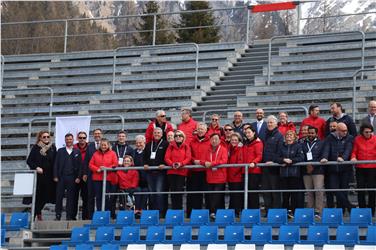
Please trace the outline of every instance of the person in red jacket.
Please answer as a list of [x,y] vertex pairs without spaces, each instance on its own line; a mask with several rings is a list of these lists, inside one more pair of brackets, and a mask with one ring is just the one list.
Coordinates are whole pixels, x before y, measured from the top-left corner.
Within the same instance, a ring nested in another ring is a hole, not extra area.
[[231,136],[234,132],[234,129],[232,125],[231,124],[227,124],[223,126],[224,130],[224,136],[221,137],[221,144],[224,145],[229,151]]
[[292,131],[296,131],[296,128],[293,122],[289,121],[288,120],[288,114],[285,112],[280,112],[279,115],[278,129],[283,136],[285,135],[287,131],[292,130]]
[[[355,138],[352,152],[351,157],[351,161],[364,160],[376,160],[376,136],[372,134],[374,130],[373,125],[366,123],[361,125],[360,130],[360,134]],[[376,188],[376,164],[356,164],[356,170],[357,188]],[[358,197],[359,207],[363,208],[367,207],[372,209],[372,214],[375,215],[375,205],[376,191],[368,191],[368,205],[367,205],[365,195],[366,192],[358,191]]]
[[[206,180],[208,184],[208,191],[224,191],[227,179],[227,172],[226,168],[215,168],[219,165],[226,164],[228,160],[228,152],[226,147],[221,144],[220,135],[218,134],[211,134],[210,139],[211,147],[206,151],[205,158],[205,162],[201,162],[206,168]],[[224,193],[209,193],[209,205],[210,215],[211,219],[215,220],[215,215],[216,209],[220,208],[224,208],[225,201],[224,200]]]
[[[128,195],[124,194],[119,196],[120,204],[120,210],[125,210],[126,206],[131,207],[135,204],[135,216],[140,217],[142,210],[143,204],[145,203],[147,196],[143,195],[132,195],[136,192],[140,192],[147,191],[147,189],[143,189],[139,186],[139,182],[140,178],[138,170],[132,170],[132,166],[134,166],[134,161],[132,157],[128,155],[126,155],[123,160],[123,165],[121,166],[130,170],[121,170],[117,171],[118,184],[120,191],[124,193],[128,193]],[[134,204],[133,202],[134,199]]]
[[173,129],[172,124],[168,122],[166,118],[166,114],[165,111],[161,110],[157,110],[159,111],[156,111],[156,118],[152,121],[149,124],[147,128],[145,133],[146,143],[148,143],[152,141],[153,139],[153,134],[154,128],[159,127],[162,129],[163,133],[162,139],[166,140],[167,138],[167,133],[174,130]]
[[[259,190],[260,188],[262,177],[262,172],[261,168],[257,166],[257,162],[258,163],[262,162],[263,152],[263,143],[261,139],[257,137],[256,129],[251,126],[245,130],[245,135],[246,139],[243,146],[243,163],[250,164],[248,170],[248,190]],[[254,192],[248,192],[248,208],[257,209],[260,207],[259,198],[259,194]],[[243,174],[245,172],[243,167]]]
[[182,131],[185,135],[186,136],[185,143],[190,146],[190,144],[195,134],[195,131],[197,127],[197,123],[192,117],[192,110],[189,108],[182,108],[181,113],[181,117],[182,123],[179,124],[177,128],[178,130]]
[[[204,196],[207,197],[204,195],[204,191],[207,190],[206,175],[206,171],[204,167],[200,168],[190,169],[187,179],[187,191],[200,191],[203,193],[193,194],[187,194],[187,216],[190,217],[192,209],[202,209],[204,202]],[[192,161],[192,165],[202,165],[203,162],[205,162],[205,157],[206,151],[208,151],[210,147],[210,139],[207,133],[207,126],[204,122],[199,122],[197,128],[197,133],[193,139],[190,146],[191,147]]]
[[[228,164],[239,164],[243,163],[243,159],[242,138],[239,133],[235,133],[231,135],[228,162]],[[227,179],[229,190],[234,191],[244,190],[244,186],[242,176],[242,167],[229,167],[231,168],[226,168],[227,172]],[[242,209],[243,205],[243,193],[230,193],[230,201],[229,208],[234,209],[237,216],[239,215]]]
[[[170,143],[167,149],[165,156],[165,162],[167,165],[172,167],[172,169],[167,170],[167,174],[169,189],[171,191],[176,191],[180,192],[184,191],[185,179],[188,173],[188,169],[183,166],[190,164],[191,160],[191,151],[190,147],[185,142],[185,135],[181,130],[177,130],[174,135],[174,141]],[[171,197],[172,205],[172,209],[183,209],[183,194],[172,194]]]
[[[103,189],[102,191],[103,173],[102,168],[116,168],[118,164],[118,160],[115,152],[111,150],[111,146],[109,140],[102,138],[100,142],[100,146],[98,150],[94,154],[91,159],[89,163],[89,167],[92,172],[92,177],[94,190],[94,194],[96,202],[96,207],[98,211],[101,211],[102,205],[102,195]],[[117,184],[117,176],[115,172],[107,172],[106,185],[106,192],[111,192]],[[110,210],[109,205],[109,196],[106,196],[105,202],[106,210]]]
[[211,122],[208,128],[208,133],[207,131],[209,138],[211,134],[216,133],[220,134],[222,138],[224,136],[224,132],[222,127],[220,125],[220,116],[218,114],[214,114],[212,115],[211,116]]
[[300,125],[299,138],[302,138],[302,127],[305,126],[309,126],[316,127],[318,130],[318,136],[320,140],[324,140],[325,138],[325,128],[326,122],[323,118],[319,117],[320,111],[318,105],[311,105],[309,108],[309,117],[305,118]]

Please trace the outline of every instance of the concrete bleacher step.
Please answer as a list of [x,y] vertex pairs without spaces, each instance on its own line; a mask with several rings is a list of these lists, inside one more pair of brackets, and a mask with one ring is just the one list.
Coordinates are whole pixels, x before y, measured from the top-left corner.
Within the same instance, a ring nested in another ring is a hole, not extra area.
[[257,69],[252,69],[236,70],[232,70],[231,72],[231,70],[227,72],[225,72],[225,76],[232,76],[243,75],[241,76],[248,75],[252,75],[259,74],[260,72],[260,68],[255,68]]

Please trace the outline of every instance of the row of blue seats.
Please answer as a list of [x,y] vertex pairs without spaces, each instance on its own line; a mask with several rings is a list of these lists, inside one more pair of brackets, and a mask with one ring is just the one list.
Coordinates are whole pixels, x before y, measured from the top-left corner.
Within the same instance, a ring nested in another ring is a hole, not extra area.
[[29,213],[19,212],[14,212],[13,214],[12,212],[9,223],[10,224],[6,223],[6,217],[4,213],[1,213],[1,228],[6,230],[7,231],[17,231],[24,228],[29,228],[30,226],[29,217]]
[[[194,227],[198,227],[204,225],[211,225],[223,226],[235,224],[240,224],[245,226],[258,225],[269,225],[276,227],[283,225],[290,224],[308,227],[310,225],[320,224],[335,227],[339,225],[347,224],[362,227],[366,227],[373,224],[372,219],[372,212],[370,208],[355,208],[351,210],[350,218],[349,222],[344,223],[342,209],[338,208],[324,208],[323,210],[321,222],[315,222],[314,209],[308,208],[296,209],[294,215],[294,220],[289,223],[286,209],[268,209],[267,218],[266,222],[261,221],[261,216],[260,209],[244,209],[241,214],[239,223],[236,221],[234,209],[217,209],[216,216],[214,223],[210,223],[209,211],[205,209],[197,209],[192,210],[189,222],[184,222],[184,210],[175,210],[169,209],[166,214],[165,220],[162,224],[159,219],[159,210],[145,210],[143,211],[139,222],[136,222],[133,211],[119,211],[115,223],[111,225],[122,228],[123,226],[136,225],[146,227],[152,225],[163,225],[172,227],[178,225],[189,225]],[[95,211],[92,222],[86,226],[95,228],[96,227],[110,225],[110,211]]]
[[150,245],[162,243],[178,245],[187,243],[191,243],[204,245],[211,244],[223,244],[234,245],[240,243],[262,245],[270,243],[289,245],[298,244],[312,244],[316,245],[331,244],[341,244],[351,246],[355,244],[376,245],[376,226],[369,226],[367,231],[366,240],[359,240],[359,227],[342,225],[338,226],[335,240],[330,240],[328,226],[308,226],[307,240],[301,240],[300,231],[300,227],[295,225],[284,225],[280,226],[278,241],[272,239],[272,226],[264,225],[256,225],[252,227],[252,231],[250,237],[246,237],[244,233],[244,226],[236,225],[230,225],[225,227],[223,240],[218,238],[218,226],[209,225],[199,226],[197,239],[192,239],[192,226],[173,226],[171,239],[166,238],[166,226],[148,226],[145,240],[140,238],[140,226],[131,226],[123,227],[119,241],[115,240],[115,228],[110,226],[102,226],[97,228],[94,241],[90,241],[90,229],[86,227],[73,228],[70,240],[62,242],[63,245],[91,244],[96,245],[100,245],[110,243],[122,245],[135,244],[143,244]]

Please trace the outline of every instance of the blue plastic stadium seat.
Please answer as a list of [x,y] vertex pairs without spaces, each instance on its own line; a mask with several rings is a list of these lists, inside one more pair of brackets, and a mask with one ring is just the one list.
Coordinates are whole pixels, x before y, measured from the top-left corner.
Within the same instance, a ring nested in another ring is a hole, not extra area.
[[118,229],[119,226],[121,228],[125,226],[130,226],[134,224],[134,212],[131,210],[120,210],[117,215],[115,225]]
[[314,209],[312,208],[296,208],[294,214],[294,221],[288,224],[298,225],[302,227],[307,227],[314,224]]
[[49,249],[52,250],[68,250],[68,246],[66,245],[51,245]]
[[90,224],[84,225],[86,226],[94,228],[102,226],[108,226],[110,223],[110,211],[95,211],[93,216],[92,221]]
[[273,227],[278,227],[282,225],[287,224],[287,210],[285,209],[269,209],[267,215],[267,222],[263,224],[271,225]]
[[214,224],[220,226],[225,226],[229,225],[234,224],[235,220],[235,210],[233,209],[218,209],[216,213],[216,218]]
[[140,225],[142,226],[146,226],[157,225],[159,224],[159,210],[144,210],[141,215],[140,221]]
[[328,243],[329,241],[329,227],[327,226],[320,225],[316,225],[312,226],[309,226],[307,236],[307,240],[302,240],[301,243],[306,244],[312,244],[321,246]]
[[244,242],[245,238],[244,237],[244,227],[242,226],[228,225],[230,226],[226,226],[224,232],[224,241],[221,241],[219,242],[225,244],[230,245],[235,245]]
[[272,239],[272,226],[266,225],[256,225],[252,227],[251,238],[250,243],[252,244],[259,245],[263,245],[269,243],[271,243]]
[[19,230],[23,228],[28,228],[29,226],[29,214],[27,213],[20,212],[16,212],[12,214],[10,219],[10,223],[5,225],[6,226],[2,227],[8,231],[15,231]]
[[345,223],[348,224],[353,225],[361,227],[367,227],[370,225],[372,225],[372,212],[371,208],[355,208],[351,209],[350,217],[350,221],[349,223]]
[[120,241],[114,241],[112,242],[118,244],[122,245],[125,245],[137,243],[140,241],[140,228],[137,226],[127,226],[122,228],[121,236],[120,237]]
[[366,236],[366,240],[364,240],[360,241],[360,244],[365,245],[376,245],[376,226],[368,226],[367,234]]
[[174,226],[172,232],[172,239],[165,242],[167,243],[177,245],[186,244],[190,243],[192,240],[192,227],[190,226]]
[[341,225],[337,227],[336,238],[336,240],[330,241],[328,241],[332,244],[343,245],[348,246],[352,246],[359,243],[359,235],[358,230],[360,229],[356,226],[347,226]]
[[261,223],[261,220],[260,209],[243,209],[241,213],[240,220],[240,224],[241,224],[247,227],[250,226],[257,225]]
[[168,209],[166,214],[165,221],[165,226],[170,226],[170,227],[179,225],[183,225],[184,223],[184,210],[176,210]]
[[148,245],[152,245],[160,243],[165,241],[165,226],[149,226],[147,230],[146,240],[145,240],[141,242]]
[[95,241],[92,244],[99,245],[112,242],[113,240],[114,242],[114,227],[108,226],[101,226],[96,229]]
[[6,243],[6,230],[3,228],[1,228],[1,237],[0,246],[4,246]]
[[193,209],[191,212],[190,220],[189,225],[196,227],[198,227],[209,224],[209,210],[205,209]]
[[273,241],[274,243],[288,245],[293,245],[300,242],[300,230],[299,226],[293,225],[282,225],[279,230],[279,238],[277,241]]
[[76,246],[76,250],[93,250],[93,245],[89,244],[80,244]]
[[117,244],[104,244],[101,246],[101,250],[119,250],[120,248],[121,247]]
[[198,236],[198,240],[194,241],[193,242],[197,244],[201,244],[204,245],[216,243],[218,240],[218,227],[216,226],[210,226],[204,225],[199,228]]
[[321,224],[323,225],[327,225],[330,227],[336,227],[343,224],[343,212],[341,208],[323,208],[322,216],[322,220]]
[[75,229],[74,227],[71,233],[71,239],[68,241],[63,241],[62,244],[67,245],[75,245],[79,244],[88,243],[90,239],[89,237],[90,229],[87,227],[76,227]]
[[1,213],[1,228],[5,228],[4,227],[6,224],[6,217],[4,213]]

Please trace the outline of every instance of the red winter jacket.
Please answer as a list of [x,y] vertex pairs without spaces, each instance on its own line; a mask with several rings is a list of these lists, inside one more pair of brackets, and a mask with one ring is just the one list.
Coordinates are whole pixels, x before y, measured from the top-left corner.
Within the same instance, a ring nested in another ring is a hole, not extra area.
[[190,147],[184,142],[179,148],[175,141],[172,141],[169,145],[166,152],[165,157],[165,162],[168,166],[172,166],[174,162],[175,163],[180,163],[181,167],[177,169],[171,169],[167,170],[167,174],[170,175],[176,175],[187,176],[188,174],[188,169],[183,167],[186,165],[190,163],[191,163],[191,151]]
[[296,132],[296,128],[293,122],[288,121],[286,124],[284,124],[278,123],[278,129],[283,136],[285,136],[285,135],[288,130],[292,130]]
[[186,137],[185,142],[186,144],[190,146],[190,144],[193,138],[194,138],[194,134],[193,134],[197,127],[197,122],[192,118],[186,122],[183,122],[178,125],[177,129],[183,131]]
[[230,141],[226,141],[226,139],[227,138],[223,137],[221,139],[221,145],[222,145],[229,151],[231,146]]
[[137,170],[124,170],[120,171],[117,171],[118,184],[121,190],[122,189],[128,189],[137,188],[139,185],[139,174]]
[[[244,163],[258,163],[262,162],[263,154],[263,143],[260,138],[256,138],[258,139],[252,141],[251,143],[243,145],[243,157]],[[261,168],[256,166],[257,167],[252,168],[248,168],[248,173],[253,174],[261,174],[262,172]],[[245,171],[243,167],[243,169],[243,174]]]
[[[353,148],[351,156],[351,158],[355,158],[358,160],[376,160],[376,136],[371,134],[371,138],[367,139],[363,136],[361,135],[357,135],[354,141]],[[356,167],[359,168],[376,168],[376,164],[357,164]]]
[[[146,140],[146,144],[152,141],[153,139],[153,132],[156,127],[156,120],[154,120],[150,122],[146,130],[145,135]],[[162,134],[166,136],[168,132],[173,131],[173,128],[171,124],[172,123],[166,122],[165,128]]]
[[316,127],[318,130],[318,136],[320,140],[324,140],[325,138],[325,130],[326,122],[323,118],[319,117],[315,117],[309,116],[303,120],[300,126],[299,134],[299,138],[303,137],[302,136],[301,131],[303,126],[307,126],[305,125]]
[[[200,161],[200,165],[203,165],[204,167],[205,161],[205,155],[206,153],[210,148],[211,147],[210,140],[207,134],[206,134],[204,138],[200,140],[198,137],[199,136],[195,136],[191,142],[190,148],[191,147],[192,160],[192,164],[194,164],[194,160],[198,160]],[[194,172],[198,172],[205,171],[205,168],[199,168],[197,169],[191,169],[190,171]]]
[[[107,168],[111,168],[119,166],[118,165],[118,160],[115,152],[111,150],[109,150],[103,153],[102,151],[98,150],[93,154],[93,155],[89,163],[89,167],[92,172],[92,180],[97,181],[102,181],[103,179],[103,172],[98,173],[97,170],[98,170],[103,166]],[[114,185],[118,184],[117,183],[117,176],[115,172],[107,172],[107,176],[106,180],[111,182]]]
[[217,184],[226,183],[227,179],[227,172],[226,168],[216,168],[213,170],[214,167],[219,165],[226,164],[227,164],[228,158],[228,153],[227,148],[220,144],[214,152],[211,146],[205,154],[205,161],[211,162],[211,168],[207,168],[206,171],[206,177],[207,183],[212,184]]
[[[230,148],[229,153],[228,164],[239,164],[243,163],[243,150],[241,146],[237,146],[235,147],[231,145]],[[233,183],[237,183],[242,182],[242,167],[233,167],[229,168],[226,168],[227,172],[227,182]]]
[[210,126],[208,126],[208,129],[207,133],[210,138],[210,135],[216,133],[220,135],[220,137],[224,136],[224,131],[222,127],[218,126],[214,128],[210,123]]
[[82,163],[83,163],[85,162],[85,158],[87,149],[88,143],[86,143],[86,146],[82,148],[80,148],[78,143],[73,146],[73,147],[80,150],[81,155],[82,159]]

